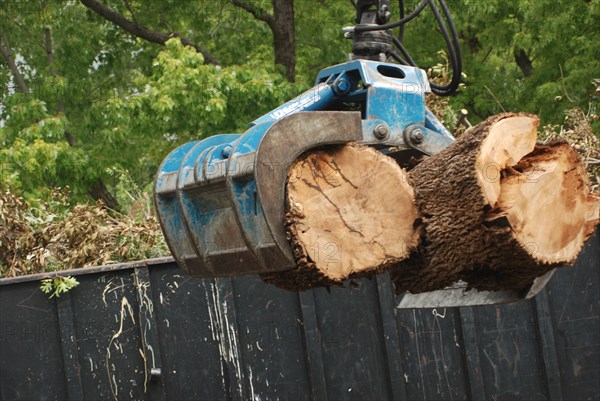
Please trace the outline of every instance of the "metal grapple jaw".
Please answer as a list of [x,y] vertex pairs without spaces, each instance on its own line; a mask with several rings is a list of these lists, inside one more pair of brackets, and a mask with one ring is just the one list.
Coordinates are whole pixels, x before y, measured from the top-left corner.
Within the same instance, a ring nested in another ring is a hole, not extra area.
[[[155,184],[155,203],[160,223],[170,250],[180,266],[193,277],[214,277],[276,272],[295,268],[295,263],[285,230],[285,190],[289,169],[302,153],[322,146],[355,142],[372,146],[384,152],[398,148],[426,154],[436,154],[455,140],[425,106],[425,94],[430,91],[425,73],[417,68],[362,60],[358,60],[322,70],[314,88],[254,121],[244,134],[218,135],[183,145],[171,152],[160,167]],[[436,295],[436,306],[454,306],[458,304],[478,304],[504,302],[524,298],[528,294],[504,293],[496,297],[455,289],[444,305],[443,293]],[[407,294],[403,301],[406,307],[428,306],[423,294],[415,295]]]
[[271,125],[257,125],[243,135],[219,135],[184,145],[172,152],[163,164],[156,182],[155,201],[167,242],[179,265],[191,275],[196,277],[231,276],[288,270],[294,267],[294,260],[286,236],[284,224],[286,182],[288,169],[303,152],[317,146],[355,142],[361,139],[360,112],[305,112],[291,115]]

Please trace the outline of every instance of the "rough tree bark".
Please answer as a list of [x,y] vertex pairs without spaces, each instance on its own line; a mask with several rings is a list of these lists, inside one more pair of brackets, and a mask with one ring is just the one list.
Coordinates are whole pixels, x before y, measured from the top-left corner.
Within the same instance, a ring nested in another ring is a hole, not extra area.
[[19,91],[23,93],[28,92],[28,87],[21,73],[16,64],[10,45],[8,38],[8,36],[5,32],[0,39],[0,53],[5,59],[13,76],[18,87]]
[[316,286],[339,284],[343,279],[369,275],[389,268],[397,291],[416,293],[442,289],[462,280],[472,287],[484,290],[521,290],[531,285],[534,279],[556,266],[573,262],[598,222],[600,210],[600,198],[590,193],[585,168],[577,153],[566,143],[536,145],[539,121],[537,117],[525,114],[503,114],[489,119],[468,131],[455,143],[439,154],[426,158],[406,175],[394,160],[370,148],[353,145],[311,152],[298,160],[289,174],[287,190],[287,228],[297,266],[295,270],[262,276],[267,281],[288,289],[302,290]]
[[256,19],[265,22],[271,30],[273,35],[275,58],[275,64],[284,66],[287,79],[291,82],[295,82],[296,51],[295,53],[295,27],[294,4],[294,0],[272,0],[273,8],[273,13],[272,15],[245,1],[241,0],[231,0],[232,4],[250,13]]
[[455,143],[440,153],[425,160],[410,172],[410,181],[415,190],[417,205],[422,216],[422,240],[417,252],[409,261],[394,268],[391,275],[398,292],[420,292],[441,289],[461,280],[480,290],[519,290],[528,287],[534,279],[556,266],[573,262],[598,221],[599,199],[590,193],[585,169],[576,152],[567,143],[557,143],[545,146],[536,144],[539,121],[535,116],[523,114],[503,114],[489,119],[469,131]]
[[295,42],[294,5],[293,0],[273,0],[274,17],[274,25],[272,28],[274,37],[275,55],[275,63],[285,66],[287,79],[291,82],[295,82],[295,67],[296,63]]
[[534,70],[533,63],[524,49],[519,49],[515,48],[513,52],[515,61],[523,73],[524,77],[529,77],[533,74]]

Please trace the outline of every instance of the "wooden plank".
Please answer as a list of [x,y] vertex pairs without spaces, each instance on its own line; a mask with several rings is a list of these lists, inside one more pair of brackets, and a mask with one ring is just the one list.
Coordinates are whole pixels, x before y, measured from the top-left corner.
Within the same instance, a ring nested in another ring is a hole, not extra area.
[[311,394],[313,401],[321,400],[325,401],[328,399],[327,392],[327,385],[325,371],[323,363],[323,353],[321,343],[321,334],[318,325],[315,301],[313,291],[305,291],[299,293],[301,312],[304,329],[304,336],[311,386]]
[[600,237],[597,232],[587,243],[574,266],[560,269],[547,288],[549,302],[559,367],[562,391],[565,399],[575,399],[579,400],[600,399],[600,290]]
[[549,397],[549,401],[562,401],[563,397],[559,365],[550,307],[548,299],[547,290],[544,289],[538,293],[534,300],[535,308],[535,312],[539,336],[539,347],[544,361],[545,375],[548,387]]
[[392,394],[394,400],[403,400],[408,398],[408,395],[405,383],[404,374],[404,369],[402,363],[401,344],[394,312],[395,306],[393,289],[388,274],[377,276],[377,287],[379,299],[381,322],[384,335],[384,342],[386,350],[388,367],[388,372]]
[[138,317],[139,321],[138,325],[140,330],[142,345],[142,352],[144,363],[144,370],[145,374],[144,385],[144,392],[150,395],[150,400],[155,401],[164,401],[167,399],[162,378],[162,370],[161,351],[158,340],[157,326],[154,314],[154,309],[149,272],[147,267],[141,267],[133,270],[138,301]]
[[487,398],[500,399],[520,399],[545,401],[548,397],[543,359],[537,346],[538,338],[536,331],[536,321],[532,305],[526,301],[512,304],[477,308],[474,312],[477,324],[478,346],[480,357],[480,362]]
[[467,375],[462,358],[463,351],[462,346],[458,341],[460,335],[459,322],[456,310],[451,308],[435,309],[398,309],[396,319],[401,338],[405,384],[409,399],[443,400],[464,399],[468,398],[468,386],[466,382]]
[[232,278],[218,278],[214,280],[214,287],[212,303],[213,310],[216,314],[214,323],[217,329],[219,340],[221,357],[225,363],[227,373],[228,393],[228,399],[235,401],[245,401],[249,399],[249,383],[244,370],[244,361],[240,349],[239,332],[234,302],[234,295],[232,282]]
[[169,400],[229,400],[229,373],[223,354],[225,338],[221,337],[221,321],[219,317],[220,309],[216,308],[217,291],[213,279],[193,279],[187,275],[173,263],[168,266],[149,268],[150,279],[152,284],[153,302],[161,353],[163,381]]
[[234,299],[239,331],[239,349],[244,363],[243,370],[249,386],[248,399],[254,400],[269,395],[273,398],[300,400],[310,400],[310,383],[299,301],[296,293],[283,290],[273,286],[266,286],[259,277],[246,276],[233,279]]
[[475,318],[472,307],[460,308],[459,312],[461,320],[462,336],[461,342],[464,350],[464,360],[467,368],[470,396],[470,400],[477,401],[486,399],[485,387],[484,385],[479,353],[479,346]]
[[84,399],[145,399],[144,388],[144,365],[140,350],[142,344],[139,327],[137,298],[133,271],[120,270],[102,274],[79,276],[80,285],[70,291],[76,326],[77,344],[80,357]]
[[333,287],[329,290],[322,288],[314,290],[317,322],[320,331],[323,361],[327,383],[328,399],[339,401],[349,400],[363,401],[367,399],[391,399],[392,394],[388,378],[385,346],[382,341],[384,336],[378,311],[379,307],[376,281],[368,279],[359,279],[346,289]]
[[84,399],[83,394],[83,390],[81,376],[81,369],[79,359],[79,355],[74,320],[71,293],[66,293],[57,299],[58,319],[64,367],[65,377],[67,385],[67,390],[68,400],[72,401]]

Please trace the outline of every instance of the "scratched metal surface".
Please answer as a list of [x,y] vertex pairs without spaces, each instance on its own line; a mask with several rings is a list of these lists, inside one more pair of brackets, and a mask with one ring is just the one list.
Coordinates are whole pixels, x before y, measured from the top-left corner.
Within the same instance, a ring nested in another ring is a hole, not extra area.
[[256,277],[210,280],[192,279],[170,261],[145,267],[143,263],[111,270],[103,267],[78,276],[81,285],[58,300],[50,300],[39,291],[39,281],[0,281],[0,400],[258,400],[600,400],[600,242],[597,235],[590,240],[574,268],[560,269],[545,290],[532,301],[494,307],[400,310],[386,275],[358,281],[357,289],[322,289],[296,294],[265,285]]

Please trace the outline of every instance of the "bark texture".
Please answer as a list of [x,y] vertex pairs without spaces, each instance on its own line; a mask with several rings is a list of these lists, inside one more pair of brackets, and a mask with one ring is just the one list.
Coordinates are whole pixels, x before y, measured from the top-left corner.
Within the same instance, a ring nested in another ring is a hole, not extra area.
[[9,67],[17,85],[19,91],[24,93],[28,92],[28,87],[16,63],[9,42],[7,33],[3,33],[0,39],[0,54],[3,56]]
[[295,82],[295,68],[296,64],[295,43],[294,5],[293,0],[273,0],[274,17],[274,22],[272,27],[274,38],[275,60],[275,64],[283,65],[285,67],[287,79],[291,82]]
[[440,153],[423,161],[410,174],[423,224],[421,245],[410,260],[393,268],[391,273],[397,292],[422,292],[441,289],[463,280],[473,287],[482,290],[518,290],[527,288],[535,279],[555,266],[573,262],[598,221],[598,199],[590,194],[584,167],[575,151],[566,144],[554,144],[547,146],[536,146],[538,119],[534,116],[523,114],[503,114],[489,119],[469,131],[455,143]]
[[302,290],[318,286],[340,285],[344,279],[371,275],[389,269],[397,292],[417,293],[444,289],[462,281],[479,290],[525,290],[539,277],[554,267],[574,262],[584,243],[594,230],[600,216],[600,199],[590,192],[585,168],[575,150],[565,143],[537,144],[538,118],[532,115],[506,113],[491,118],[470,129],[456,142],[439,154],[424,159],[406,175],[395,160],[369,147],[349,145],[310,152],[298,160],[288,175],[287,198],[287,224],[288,236],[297,265],[292,271],[263,275],[266,281],[290,290]]

